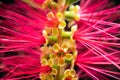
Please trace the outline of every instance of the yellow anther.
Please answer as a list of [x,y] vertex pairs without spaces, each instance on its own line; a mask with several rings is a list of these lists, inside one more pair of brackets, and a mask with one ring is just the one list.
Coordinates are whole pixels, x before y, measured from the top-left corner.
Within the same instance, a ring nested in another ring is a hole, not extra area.
[[57,75],[58,71],[56,70],[58,69],[52,68],[52,72],[50,72],[54,75]]
[[75,19],[75,21],[79,21],[80,20],[80,16],[79,12],[80,10],[80,6],[79,5],[73,6],[75,5],[71,5],[69,9],[71,11],[66,11],[65,14],[66,17],[70,18],[70,17]]
[[78,52],[79,51],[75,50],[74,49],[73,54],[74,59],[76,59]]
[[75,5],[71,5],[69,9],[70,11],[74,11],[74,13],[76,13],[80,11],[80,6],[78,5],[73,6]]
[[47,37],[47,31],[45,30],[42,31],[44,37]]
[[62,29],[66,26],[66,22],[65,21],[61,21],[58,27],[61,29]]
[[56,36],[60,35],[59,34],[58,28],[53,28],[52,31],[52,35]]
[[74,18],[76,20],[74,21],[79,21],[80,19],[80,14],[78,14],[80,13],[76,14]]
[[53,45],[53,49],[56,53],[57,52],[60,50],[60,47],[57,43]]
[[47,32],[48,31],[44,30],[42,32],[44,37],[45,37],[46,42],[45,45],[47,45],[48,43],[47,35],[48,37]]
[[50,59],[52,59],[56,58],[56,55],[51,53],[50,55]]
[[76,15],[74,17],[75,20],[78,21],[80,20],[80,16],[79,11],[80,11],[80,7],[81,6],[78,5],[74,6],[74,13],[76,13]]
[[45,80],[54,80],[54,76],[53,78],[52,74],[49,74],[47,75]]
[[70,64],[73,60],[73,55],[71,54],[66,54],[65,57],[65,62]]
[[[69,41],[70,36],[69,35],[65,37],[65,35],[61,37],[66,38],[63,42],[62,45],[62,50],[67,53],[67,51],[71,48],[69,47],[73,46],[70,40]],[[70,34],[71,34],[71,33],[70,32]]]
[[59,11],[56,15],[57,19],[60,21],[64,20],[63,19],[63,14],[60,12]]
[[47,35],[53,34],[52,33],[52,29],[48,27],[45,27],[45,29],[47,33]]
[[66,18],[71,19],[73,18],[75,14],[74,11],[65,11],[64,14]]
[[72,70],[69,69],[65,70],[64,75],[66,77],[67,77],[71,75],[71,71]]
[[48,61],[48,65],[52,67],[54,64],[54,60],[53,59],[49,59]]
[[64,58],[59,58],[58,61],[58,65],[60,66],[64,66],[65,65],[65,61]]
[[76,12],[79,12],[80,10],[80,6],[78,5],[77,4],[74,8],[75,13]]
[[71,11],[73,11],[75,7],[74,5],[71,5],[69,9]]
[[76,72],[75,71],[74,69],[71,69],[71,77],[75,77]]
[[73,57],[73,55],[71,54],[66,54],[65,57],[65,59],[71,60]]
[[75,70],[73,69],[67,69],[66,71],[65,69],[64,76],[65,77],[73,77],[74,78],[76,74]]
[[42,59],[41,60],[41,64],[44,65],[48,65],[48,63],[46,59],[44,58]]
[[78,78],[72,78],[72,80],[78,80]]
[[70,47],[66,44],[62,44],[62,49],[64,52],[68,52],[67,51],[69,48]]
[[49,12],[47,15],[47,19],[49,20],[53,20],[55,17],[53,13],[54,12]]
[[[69,49],[71,45],[71,41],[69,39],[65,39],[62,44],[64,45],[68,45],[67,46]],[[70,32],[70,34],[71,34],[71,33]]]
[[47,45],[48,43],[48,39],[47,38],[45,39],[46,43],[43,45]]
[[72,33],[73,33],[77,30],[78,26],[77,25],[73,25],[71,28]]

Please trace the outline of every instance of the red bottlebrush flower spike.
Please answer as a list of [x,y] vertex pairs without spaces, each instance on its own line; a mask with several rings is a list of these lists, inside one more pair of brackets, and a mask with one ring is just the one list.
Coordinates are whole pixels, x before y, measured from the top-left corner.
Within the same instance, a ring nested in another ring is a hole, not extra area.
[[[27,5],[23,3],[19,3],[19,1],[17,4],[10,6],[3,6],[3,8],[1,6],[0,11],[1,9],[0,15],[2,18],[2,20],[0,20],[1,25],[0,26],[0,31],[1,29],[0,36],[0,44],[1,42],[0,48],[1,48],[0,52],[13,51],[23,50],[29,48],[42,45],[45,41],[44,37],[42,35],[42,33],[41,33],[45,26],[44,19],[44,17],[42,16],[44,12],[41,11],[43,10],[37,10],[43,13],[39,14],[37,12]],[[2,9],[4,8],[4,10]]]
[[40,53],[39,46],[40,46],[45,43],[45,39],[42,34],[42,30],[43,30],[45,26],[45,22],[46,18],[42,15],[46,14],[45,12],[40,9],[36,9],[36,10],[28,5],[22,2],[19,1],[14,4],[9,5],[5,5],[3,3],[0,7],[0,58],[0,73],[3,74],[2,78],[0,78],[1,79],[5,80],[12,79],[24,79],[32,77],[34,77],[38,78],[40,76],[36,74],[39,73],[40,73],[40,69],[41,65],[39,61],[40,61],[39,56],[40,58]]
[[[120,75],[118,71],[120,70],[120,61],[119,57],[120,57],[119,53],[120,43],[120,35],[119,37],[120,24],[116,22],[120,16],[119,14],[120,10],[119,11],[120,6],[109,8],[108,6],[112,4],[107,2],[109,1],[107,0],[102,1],[98,0],[87,0],[89,1],[82,0],[80,5],[81,9],[80,14],[80,20],[81,21],[77,22],[79,29],[74,33],[73,38],[78,42],[77,47],[79,54],[76,61],[76,64],[90,76],[95,80],[109,80],[109,78],[106,78],[104,75],[108,76],[117,80],[119,80],[120,79]],[[79,75],[80,76],[82,75],[82,71]]]
[[[10,56],[6,54],[8,56],[3,55],[5,56],[1,58],[0,61],[1,62],[2,62],[0,66],[1,71],[0,72],[0,73],[4,73],[2,78],[0,78],[4,80],[13,79],[15,80],[18,79],[16,80],[21,79],[25,79],[31,77],[40,77],[36,74],[40,72],[40,68],[41,66],[39,62],[39,54],[35,54],[38,52],[32,52],[34,51],[31,50],[27,51],[25,53],[21,53],[25,55],[22,55],[18,54],[20,55],[16,54],[13,55],[15,56]],[[13,52],[9,53],[12,54],[12,53]],[[27,75],[25,76],[22,75]]]
[[115,6],[111,0],[102,0],[104,1],[98,0],[20,0],[22,1],[15,0],[15,4],[4,5],[6,4],[0,4],[0,75],[0,80],[34,80],[38,79],[43,80],[92,80],[90,79],[97,80],[109,80],[111,79],[116,80],[120,80],[120,72],[119,74],[120,68],[120,28],[119,20],[120,14],[120,5]]

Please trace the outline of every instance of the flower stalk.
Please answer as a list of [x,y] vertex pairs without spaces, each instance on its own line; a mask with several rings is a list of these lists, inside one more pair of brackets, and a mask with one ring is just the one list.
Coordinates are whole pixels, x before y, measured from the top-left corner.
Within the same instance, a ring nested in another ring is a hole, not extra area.
[[[46,80],[47,78],[47,77],[51,76],[52,77],[48,79],[50,80],[68,80],[66,79],[73,80],[77,80],[78,77],[75,70],[74,69],[74,63],[76,59],[77,53],[77,51],[75,54],[76,48],[75,41],[72,37],[72,36],[77,28],[77,25],[71,26],[70,25],[70,29],[68,32],[65,28],[69,26],[65,25],[69,23],[69,21],[66,17],[65,19],[66,15],[67,17],[71,17],[71,20],[74,21],[75,12],[77,12],[76,6],[73,6],[72,4],[73,9],[70,10],[74,13],[74,15],[70,14],[72,15],[68,14],[66,10],[65,13],[65,14],[61,12],[57,12],[56,14],[53,14],[53,12],[49,12],[47,15],[49,20],[51,20],[56,17],[59,22],[56,27],[50,27],[48,26],[44,29],[43,34],[45,36],[46,40],[45,46],[44,44],[41,49],[45,49],[46,50],[42,50],[41,63],[44,66],[49,66],[51,67],[51,71],[48,73],[44,73],[40,75],[41,80]],[[61,2],[57,2],[59,3],[63,3],[64,1],[64,0]],[[65,22],[65,20],[68,20],[68,23]],[[43,76],[45,76],[46,74],[46,77],[43,78]],[[46,53],[47,52],[49,53]]]
[[[43,49],[41,59],[41,64],[44,66],[49,66],[51,67],[51,71],[48,73],[44,73],[39,77],[43,80],[45,79],[42,79],[42,75],[46,75],[46,77],[51,75],[52,77],[48,80],[65,80],[70,77],[72,78],[70,79],[74,79],[73,80],[77,78],[77,74],[76,74],[74,69],[74,65],[75,57],[78,55],[74,55],[74,53],[76,50],[75,42],[72,38],[71,40],[72,34],[72,33],[70,30],[69,32],[64,30],[64,27],[62,31],[60,27],[56,28],[57,30],[58,28],[58,35],[56,36],[54,31],[56,29],[54,28],[52,28],[48,29],[52,32],[49,32],[52,34],[48,34],[48,33],[46,29],[45,32],[46,30],[47,34],[46,40],[49,42],[44,44],[46,45],[42,46],[42,49],[46,48],[45,51]],[[69,71],[69,75],[65,72],[68,71]],[[55,40],[54,38],[55,36]],[[46,53],[47,52],[49,53]]]

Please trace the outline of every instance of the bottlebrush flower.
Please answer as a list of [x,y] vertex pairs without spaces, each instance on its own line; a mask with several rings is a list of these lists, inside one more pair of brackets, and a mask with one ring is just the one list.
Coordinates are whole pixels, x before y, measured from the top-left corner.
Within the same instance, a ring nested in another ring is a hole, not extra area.
[[[94,79],[97,80],[108,80],[110,79],[105,77],[108,76],[118,80],[120,79],[119,75],[120,75],[119,71],[120,69],[120,61],[119,57],[120,47],[120,34],[119,32],[120,28],[120,24],[116,22],[120,16],[120,9],[119,11],[120,6],[119,5],[116,7],[107,7],[112,4],[107,2],[109,1],[107,0],[102,1],[98,0],[97,1],[93,0],[89,0],[87,1],[81,0],[81,4],[80,5],[81,9],[80,14],[80,21],[76,24],[78,24],[79,28],[74,34],[73,38],[77,41],[78,45],[78,50],[79,54],[77,60],[76,59],[76,64],[90,76]],[[78,75],[80,76],[82,73]]]
[[[0,33],[1,33],[0,40],[2,46],[1,47],[2,50],[0,52],[10,51],[13,50],[11,51],[16,51],[26,49],[32,47],[38,46],[44,43],[45,42],[44,38],[41,33],[44,28],[45,21],[43,15],[45,13],[38,14],[37,11],[36,11],[27,5],[23,3],[24,4],[22,4],[18,2],[18,4],[11,6],[4,6],[0,8],[1,12],[0,14],[1,18],[0,22],[1,24],[0,28],[1,32]],[[38,10],[41,12],[43,11]],[[17,6],[18,5],[20,6]]]
[[120,50],[120,23],[119,25],[120,9],[119,11],[120,6],[115,6],[108,0],[100,1],[102,0],[81,0],[79,5],[70,5],[77,2],[73,0],[28,0],[18,1],[16,0],[15,4],[7,5],[2,4],[0,8],[0,31],[1,29],[0,36],[0,55],[1,59],[0,60],[0,72],[2,75],[0,79],[5,80],[9,80],[30,79],[34,80],[39,79],[44,80],[48,79],[49,80],[91,80],[89,79],[98,80],[110,80],[110,78],[118,80],[120,79],[120,61],[119,56]]

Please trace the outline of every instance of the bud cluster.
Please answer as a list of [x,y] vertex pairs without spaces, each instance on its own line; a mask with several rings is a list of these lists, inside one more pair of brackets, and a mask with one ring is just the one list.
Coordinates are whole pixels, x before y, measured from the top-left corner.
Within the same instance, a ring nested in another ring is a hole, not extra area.
[[48,14],[48,19],[51,20],[53,16],[54,17],[56,16],[59,22],[58,26],[56,27],[47,27],[43,30],[43,34],[46,39],[46,43],[41,47],[42,54],[40,64],[41,62],[42,66],[50,66],[51,68],[51,70],[47,73],[41,73],[40,75],[40,79],[43,80],[47,80],[48,77],[49,79],[50,80],[77,80],[77,75],[75,70],[74,69],[74,63],[76,59],[77,53],[75,41],[72,37],[73,34],[77,28],[77,25],[73,25],[69,28],[71,29],[69,30],[64,29],[68,26],[65,25],[67,24],[64,19],[64,15],[60,12],[56,13],[55,15],[51,12],[49,13]]

